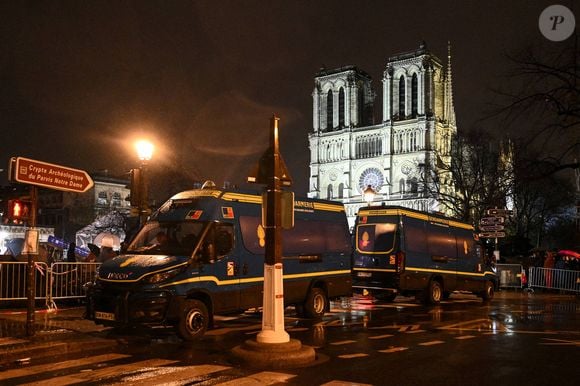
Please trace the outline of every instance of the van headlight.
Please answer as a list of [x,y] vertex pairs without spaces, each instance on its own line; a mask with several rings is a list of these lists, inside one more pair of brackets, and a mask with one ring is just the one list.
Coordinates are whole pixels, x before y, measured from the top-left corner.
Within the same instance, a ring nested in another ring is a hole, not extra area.
[[143,279],[144,282],[149,284],[153,284],[162,282],[174,277],[175,276],[181,272],[180,268],[176,269],[158,273],[148,276]]

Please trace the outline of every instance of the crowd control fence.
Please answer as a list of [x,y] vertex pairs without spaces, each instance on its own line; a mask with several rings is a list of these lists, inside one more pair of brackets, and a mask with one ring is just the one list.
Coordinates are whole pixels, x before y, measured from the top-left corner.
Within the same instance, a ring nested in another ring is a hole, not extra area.
[[[44,300],[47,308],[56,308],[55,300],[72,299],[81,299],[85,297],[83,285],[95,279],[100,263],[72,262],[57,262],[50,265],[39,262],[34,264],[35,294],[35,300]],[[10,301],[22,301],[27,300],[26,288],[27,276],[27,262],[0,262],[0,304],[4,305]]]
[[539,267],[529,267],[529,284],[530,288],[538,288],[558,290],[564,292],[568,292],[580,294],[580,271],[563,269],[555,269]]

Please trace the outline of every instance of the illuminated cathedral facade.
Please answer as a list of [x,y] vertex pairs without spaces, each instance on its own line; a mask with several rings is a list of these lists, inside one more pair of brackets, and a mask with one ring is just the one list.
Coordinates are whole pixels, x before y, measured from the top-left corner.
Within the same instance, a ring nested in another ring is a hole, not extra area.
[[363,200],[363,191],[370,186],[376,193],[373,205],[398,205],[425,211],[441,211],[437,198],[426,189],[431,171],[450,162],[449,152],[452,137],[457,131],[453,102],[450,48],[446,68],[440,59],[430,52],[423,42],[418,49],[393,56],[388,59],[382,78],[382,120],[375,122],[375,95],[370,75],[354,66],[347,66],[331,70],[323,69],[315,75],[315,85],[313,93],[313,129],[309,135],[310,160],[309,197],[340,201],[344,203],[351,228],[359,208],[369,204]]

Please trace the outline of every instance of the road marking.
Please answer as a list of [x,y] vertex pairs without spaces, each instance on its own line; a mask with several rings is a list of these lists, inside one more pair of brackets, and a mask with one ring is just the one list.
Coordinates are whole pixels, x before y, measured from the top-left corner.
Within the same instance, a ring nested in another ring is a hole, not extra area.
[[408,332],[410,331],[423,332],[426,330],[419,330],[420,326],[420,324],[408,325],[402,325],[395,324],[388,326],[383,326],[371,327],[367,328],[370,330],[383,329],[396,329],[400,332]]
[[393,303],[389,304],[376,304],[373,306],[380,308],[393,308],[412,307],[418,307],[422,306],[420,304],[412,303]]
[[247,377],[239,378],[228,381],[227,382],[219,383],[216,385],[225,386],[249,386],[270,385],[286,383],[297,375],[275,372],[271,372],[265,371],[263,372],[257,373]]
[[23,368],[2,371],[2,379],[26,376],[43,372],[60,370],[70,368],[82,366],[89,364],[94,364],[111,361],[118,359],[130,357],[129,355],[121,354],[104,354],[95,356],[61,362],[39,365],[35,365]]
[[355,343],[357,342],[354,340],[345,340],[343,341],[333,342],[329,344],[336,345],[343,345]]
[[0,338],[0,346],[15,344],[19,344],[28,342],[26,340],[10,338],[8,337],[4,337],[6,338]]
[[543,345],[565,345],[580,346],[580,340],[575,340],[577,341],[571,340],[556,339],[548,338],[543,338],[544,340],[551,341],[551,342],[540,343]]
[[473,335],[462,335],[464,336],[460,336],[453,338],[458,340],[462,340],[469,339],[477,337]]
[[357,353],[355,354],[349,354],[339,355],[338,358],[345,359],[349,359],[361,357],[365,357],[369,356],[369,354],[363,353]]
[[394,336],[391,334],[383,334],[385,335],[370,336],[369,339],[382,339]]
[[238,327],[225,327],[206,331],[205,335],[209,336],[213,336],[222,335],[235,331],[245,331],[250,330],[261,329],[262,324],[253,324],[253,325]]
[[96,370],[88,372],[82,372],[74,374],[36,381],[32,384],[37,385],[65,385],[81,383],[93,380],[102,380],[103,378],[116,377],[125,372],[138,371],[142,373],[149,372],[153,370],[159,370],[160,366],[176,363],[176,361],[161,359],[152,359],[126,364],[113,366],[109,366]]
[[349,382],[343,381],[334,380],[332,381],[331,381],[321,385],[322,386],[373,386],[370,384],[366,384]]
[[386,353],[391,353],[408,350],[408,347],[394,347],[389,349],[383,350],[379,350],[379,352]]
[[148,371],[137,370],[124,377],[120,380],[116,379],[114,384],[121,384],[124,386],[132,386],[130,385],[140,386],[144,384],[155,384],[174,385],[183,384],[184,380],[192,383],[199,381],[204,381],[206,377],[220,371],[231,369],[231,367],[216,365],[195,365],[191,366],[167,366],[154,369],[143,369]]
[[435,341],[431,341],[427,342],[419,343],[419,345],[424,346],[428,346],[440,344],[446,343],[444,341],[436,340]]

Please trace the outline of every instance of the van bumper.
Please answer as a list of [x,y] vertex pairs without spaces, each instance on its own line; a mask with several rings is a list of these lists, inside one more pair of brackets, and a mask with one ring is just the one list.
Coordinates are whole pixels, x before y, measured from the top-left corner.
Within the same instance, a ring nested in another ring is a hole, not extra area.
[[170,291],[142,291],[138,292],[124,291],[109,291],[97,288],[93,288],[91,292],[87,294],[87,308],[86,317],[100,324],[112,326],[159,325],[169,324],[174,319],[170,311],[170,304],[174,303],[173,299],[175,295]]

